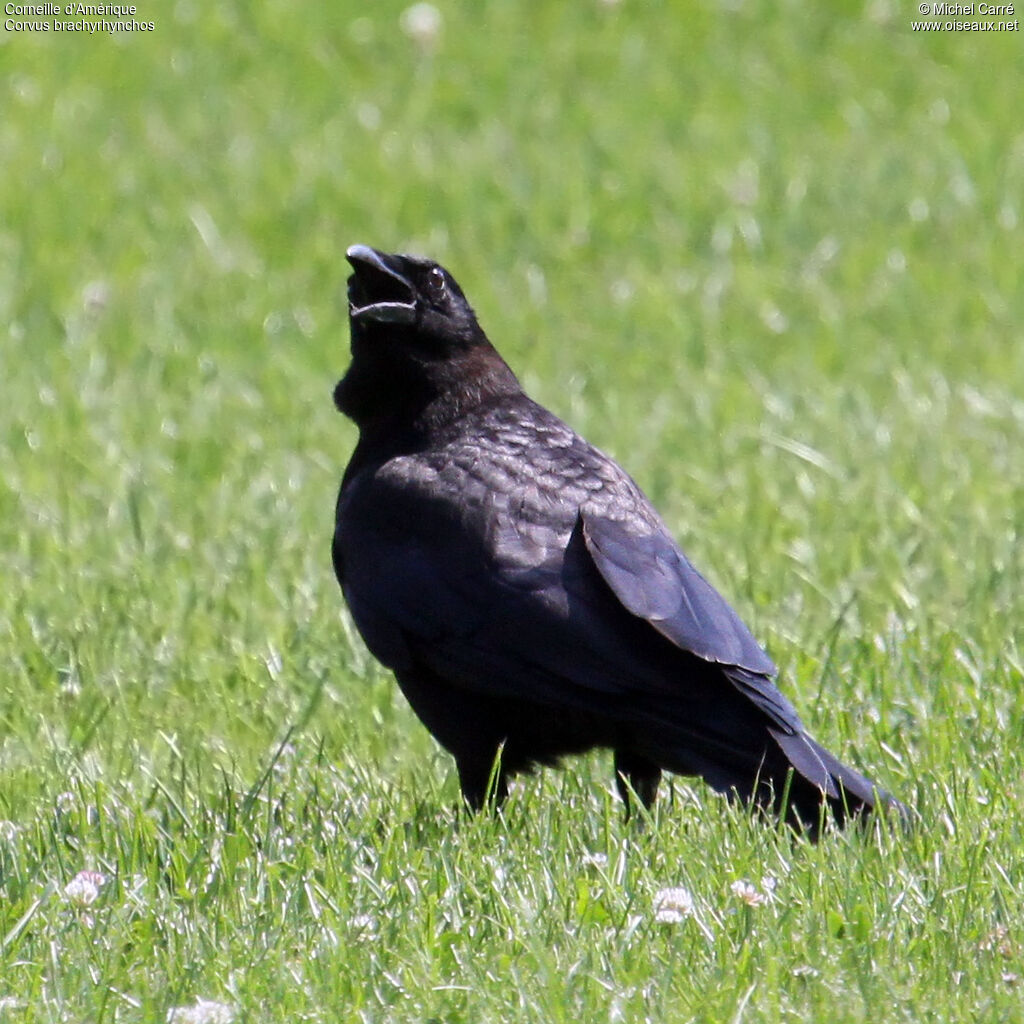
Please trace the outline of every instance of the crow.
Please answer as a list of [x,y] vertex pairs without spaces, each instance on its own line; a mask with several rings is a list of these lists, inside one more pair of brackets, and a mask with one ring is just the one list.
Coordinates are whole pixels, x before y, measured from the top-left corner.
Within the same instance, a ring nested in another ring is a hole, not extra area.
[[840,823],[878,806],[904,808],[809,737],[793,705],[772,682],[778,670],[727,602],[688,560],[643,492],[622,468],[525,394],[515,375],[488,340],[462,290],[447,269],[428,259],[355,245],[347,249],[351,364],[334,391],[334,403],[358,428],[358,440],[340,485],[332,547],[333,566],[354,621],[370,652],[392,672],[414,712],[456,762],[463,798],[474,810],[506,796],[509,777],[597,747],[613,750],[616,785],[629,813],[630,794],[652,808],[663,771],[701,777],[720,793],[770,811],[814,836],[829,816]]

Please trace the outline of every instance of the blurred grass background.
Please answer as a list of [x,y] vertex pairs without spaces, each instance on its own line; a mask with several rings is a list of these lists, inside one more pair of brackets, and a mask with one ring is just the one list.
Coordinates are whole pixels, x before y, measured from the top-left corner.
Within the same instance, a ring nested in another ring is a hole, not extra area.
[[[1024,348],[1021,343],[1024,140],[1016,88],[1024,68],[1019,34],[915,34],[916,3],[543,2],[207,5],[139,4],[154,32],[94,37],[0,32],[0,824],[0,1020],[164,1020],[170,1007],[216,997],[250,1020],[561,1020],[998,1019],[1019,1005],[1021,860]],[[457,275],[492,338],[534,395],[623,462],[650,494],[691,555],[734,602],[783,669],[783,684],[819,738],[920,809],[927,827],[911,840],[838,838],[814,851],[788,843],[684,784],[643,837],[621,823],[603,758],[523,783],[504,822],[457,822],[451,768],[353,636],[329,564],[333,500],[355,433],[331,407],[330,390],[347,363],[343,251],[353,241],[433,255]],[[652,923],[651,892],[678,883],[702,895],[706,929]],[[771,906],[729,906],[730,881],[762,872],[787,878]],[[62,887],[83,868],[106,877],[97,913],[69,910]]]

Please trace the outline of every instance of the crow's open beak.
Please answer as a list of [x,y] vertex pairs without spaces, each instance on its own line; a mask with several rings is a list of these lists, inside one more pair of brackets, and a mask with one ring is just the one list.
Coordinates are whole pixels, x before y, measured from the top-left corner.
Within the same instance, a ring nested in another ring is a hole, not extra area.
[[346,251],[346,257],[354,269],[348,281],[349,316],[352,321],[373,321],[387,323],[408,324],[414,322],[416,317],[416,295],[414,286],[402,273],[391,265],[392,258],[366,245],[353,245]]

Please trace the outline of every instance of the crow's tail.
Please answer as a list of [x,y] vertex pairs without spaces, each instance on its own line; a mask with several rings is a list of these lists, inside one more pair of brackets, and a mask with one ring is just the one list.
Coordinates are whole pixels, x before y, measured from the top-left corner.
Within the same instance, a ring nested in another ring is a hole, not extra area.
[[[769,729],[782,757],[765,756],[765,772],[772,794],[771,801],[777,811],[782,811],[816,835],[821,821],[823,803],[837,823],[842,824],[876,810],[891,812],[905,821],[910,818],[909,809],[858,772],[843,763],[803,731],[789,733],[776,729]],[[755,795],[757,802],[765,802]]]

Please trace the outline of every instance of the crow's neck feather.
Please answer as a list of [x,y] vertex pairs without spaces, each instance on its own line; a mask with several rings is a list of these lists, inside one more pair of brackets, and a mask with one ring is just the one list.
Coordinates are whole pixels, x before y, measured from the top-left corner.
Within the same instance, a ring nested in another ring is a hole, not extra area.
[[336,406],[359,426],[361,442],[396,442],[401,447],[420,447],[445,428],[481,406],[503,398],[522,394],[521,386],[511,369],[491,346],[478,346],[440,360],[389,362],[386,366],[377,360],[355,360],[335,390],[334,397]]

